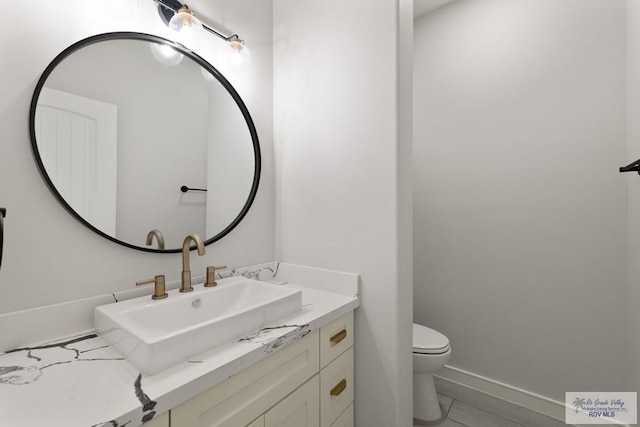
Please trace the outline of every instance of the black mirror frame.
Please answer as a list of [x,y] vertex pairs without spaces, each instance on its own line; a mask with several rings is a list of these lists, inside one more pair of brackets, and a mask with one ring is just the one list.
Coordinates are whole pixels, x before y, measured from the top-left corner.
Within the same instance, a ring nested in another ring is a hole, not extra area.
[[193,52],[184,49],[181,45],[158,36],[143,33],[131,32],[112,32],[92,36],[76,42],[57,55],[44,71],[36,85],[30,106],[29,119],[29,126],[30,138],[34,157],[41,175],[53,194],[68,212],[81,223],[108,240],[129,248],[151,253],[178,253],[183,250],[179,248],[162,250],[146,247],[138,246],[122,241],[99,230],[83,218],[72,208],[58,191],[45,168],[38,149],[35,132],[35,116],[38,99],[47,79],[59,63],[76,51],[92,44],[112,40],[138,40],[169,45],[211,73],[225,88],[232,97],[242,113],[250,132],[254,151],[254,176],[250,193],[240,212],[229,225],[213,237],[207,239],[202,243],[209,245],[219,240],[231,232],[242,220],[248,212],[255,199],[259,184],[261,172],[261,155],[259,141],[255,125],[245,104],[235,89],[225,77],[214,67],[201,57]]

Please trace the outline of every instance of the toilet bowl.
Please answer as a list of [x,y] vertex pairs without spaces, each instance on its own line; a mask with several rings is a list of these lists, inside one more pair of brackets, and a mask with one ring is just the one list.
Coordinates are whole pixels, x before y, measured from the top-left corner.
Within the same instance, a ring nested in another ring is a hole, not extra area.
[[413,323],[413,401],[414,405],[413,414],[414,422],[431,423],[436,422],[442,418],[442,412],[439,405],[432,373],[443,367],[450,357],[451,351],[448,338],[442,334],[425,326]]

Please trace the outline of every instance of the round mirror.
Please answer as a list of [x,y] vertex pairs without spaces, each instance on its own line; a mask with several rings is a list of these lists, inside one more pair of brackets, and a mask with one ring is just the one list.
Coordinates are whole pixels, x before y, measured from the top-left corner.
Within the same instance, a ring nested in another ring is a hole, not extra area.
[[195,232],[209,245],[230,232],[245,216],[255,197],[259,183],[261,163],[259,142],[254,124],[244,103],[230,83],[211,65],[202,58],[163,38],[139,33],[107,33],[84,39],[61,52],[45,70],[36,87],[30,109],[30,127],[31,141],[36,161],[43,177],[63,206],[82,223],[108,239],[131,248],[154,252],[180,252],[184,237]]

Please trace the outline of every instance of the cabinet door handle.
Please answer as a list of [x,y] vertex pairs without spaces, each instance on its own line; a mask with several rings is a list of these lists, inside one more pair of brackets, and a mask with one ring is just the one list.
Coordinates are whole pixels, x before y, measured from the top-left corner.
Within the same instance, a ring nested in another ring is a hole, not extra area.
[[338,396],[346,389],[347,383],[346,379],[342,379],[332,390],[331,388],[330,395],[333,396]]
[[330,342],[334,345],[339,343],[345,339],[347,335],[347,333],[346,329],[342,329],[342,330],[334,335],[330,338]]

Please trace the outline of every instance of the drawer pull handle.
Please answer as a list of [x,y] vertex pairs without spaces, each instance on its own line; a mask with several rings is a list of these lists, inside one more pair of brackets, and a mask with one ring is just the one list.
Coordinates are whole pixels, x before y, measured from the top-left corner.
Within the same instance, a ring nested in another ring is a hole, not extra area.
[[342,379],[332,390],[331,388],[330,395],[333,396],[338,396],[346,389],[347,383],[346,379]]
[[338,344],[339,343],[345,339],[347,335],[347,333],[346,329],[342,329],[341,331],[334,335],[330,338],[330,342],[334,345]]

